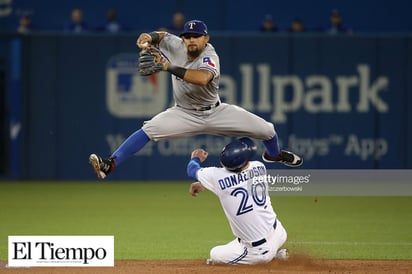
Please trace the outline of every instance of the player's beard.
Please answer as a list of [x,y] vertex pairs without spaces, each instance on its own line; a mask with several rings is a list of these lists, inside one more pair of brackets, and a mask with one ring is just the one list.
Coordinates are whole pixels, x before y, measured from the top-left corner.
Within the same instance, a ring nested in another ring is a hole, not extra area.
[[200,55],[201,51],[196,45],[194,46],[189,46],[187,50],[187,55],[188,53],[189,59],[191,59],[192,60],[197,58]]

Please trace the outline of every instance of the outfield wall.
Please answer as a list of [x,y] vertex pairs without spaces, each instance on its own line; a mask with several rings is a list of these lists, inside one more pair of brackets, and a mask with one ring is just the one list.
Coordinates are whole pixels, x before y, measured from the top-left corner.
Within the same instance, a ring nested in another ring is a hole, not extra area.
[[[306,169],[358,168],[367,169],[408,169],[412,167],[412,109],[412,35],[360,35],[344,36],[310,35],[292,36],[286,35],[236,34],[228,35],[220,34],[212,37],[211,41],[220,55],[222,70],[220,93],[222,101],[239,105],[275,123],[282,145],[304,156]],[[22,37],[2,35],[1,56],[4,60],[6,76],[5,86],[8,111],[5,116],[10,132],[2,133],[10,136],[7,145],[9,158],[2,166],[7,166],[6,177],[26,179],[39,179],[86,180],[95,178],[88,164],[88,156],[92,151],[107,156],[130,134],[141,126],[143,122],[173,103],[169,75],[163,72],[152,78],[144,78],[136,74],[137,50],[135,46],[136,35],[91,35],[33,34]],[[186,179],[185,168],[191,150],[198,146],[206,147],[212,154],[207,164],[218,164],[215,158],[229,138],[202,135],[197,137],[149,144],[138,155],[125,162],[110,178],[143,180]]]

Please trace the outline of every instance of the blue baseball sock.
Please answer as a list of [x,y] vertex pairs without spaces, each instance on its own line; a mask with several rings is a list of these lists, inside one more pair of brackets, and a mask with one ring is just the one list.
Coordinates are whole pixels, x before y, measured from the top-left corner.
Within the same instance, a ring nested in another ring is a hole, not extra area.
[[117,166],[127,158],[134,154],[143,148],[150,140],[148,136],[146,134],[142,129],[140,129],[128,137],[112,155],[113,156],[110,157],[115,158],[116,163],[116,167]]
[[268,140],[264,140],[263,143],[269,156],[274,157],[278,156],[278,155],[280,151],[278,140],[278,137],[276,133],[275,133],[274,137]]

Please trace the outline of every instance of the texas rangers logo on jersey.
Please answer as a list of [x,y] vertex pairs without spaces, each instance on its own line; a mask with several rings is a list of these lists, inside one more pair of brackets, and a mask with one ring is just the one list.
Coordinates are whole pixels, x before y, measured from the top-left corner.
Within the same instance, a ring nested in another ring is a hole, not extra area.
[[212,67],[215,68],[216,65],[215,64],[211,58],[209,57],[204,57],[203,59],[203,63],[207,64]]

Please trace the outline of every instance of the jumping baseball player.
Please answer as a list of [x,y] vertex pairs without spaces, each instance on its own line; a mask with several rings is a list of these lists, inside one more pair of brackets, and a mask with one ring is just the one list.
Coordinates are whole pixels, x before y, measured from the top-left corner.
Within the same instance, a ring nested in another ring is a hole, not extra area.
[[226,145],[220,155],[220,161],[223,167],[209,167],[201,168],[200,164],[207,158],[208,154],[204,149],[197,149],[192,152],[191,159],[187,166],[187,175],[199,181],[191,184],[189,192],[195,196],[206,188],[218,196],[233,233],[236,238],[232,241],[224,245],[217,246],[211,249],[208,263],[217,264],[249,264],[266,263],[276,258],[287,259],[287,251],[279,248],[284,244],[287,238],[287,234],[273,209],[268,191],[268,184],[266,179],[266,169],[263,163],[259,161],[251,161],[255,154],[256,147],[250,138],[240,138]]
[[246,136],[257,139],[262,140],[266,150],[262,156],[266,162],[279,162],[292,167],[302,165],[302,158],[292,152],[280,150],[277,135],[273,124],[237,106],[223,103],[218,94],[220,74],[220,61],[215,49],[209,42],[210,37],[205,23],[198,20],[192,20],[185,23],[184,30],[179,37],[170,33],[157,31],[140,34],[137,40],[137,46],[142,49],[139,59],[139,71],[141,75],[149,75],[163,71],[171,73],[175,105],[160,113],[144,123],[142,128],[138,130],[128,137],[109,158],[104,159],[94,153],[90,155],[89,160],[99,178],[103,179],[126,159],[140,150],[150,141],[187,137],[199,134],[209,134],[225,136]]

